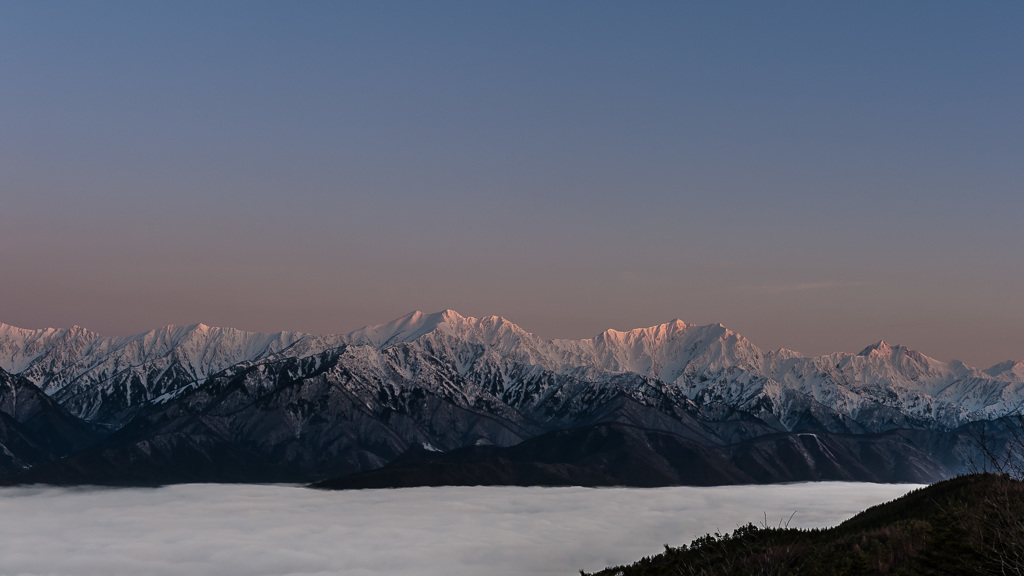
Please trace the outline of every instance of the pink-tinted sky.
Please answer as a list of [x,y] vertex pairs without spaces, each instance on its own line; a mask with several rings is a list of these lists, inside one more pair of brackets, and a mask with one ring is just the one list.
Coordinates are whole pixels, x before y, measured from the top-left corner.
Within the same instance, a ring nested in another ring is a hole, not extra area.
[[195,321],[261,331],[343,332],[412,311],[453,308],[467,315],[499,314],[544,337],[588,337],[605,328],[632,328],[680,318],[695,323],[721,322],[766,348],[785,346],[808,354],[858,350],[880,338],[980,366],[1024,356],[1024,35],[1024,6],[1018,3],[622,2],[248,3],[9,2],[0,11],[0,321],[26,327],[82,325],[113,336]]

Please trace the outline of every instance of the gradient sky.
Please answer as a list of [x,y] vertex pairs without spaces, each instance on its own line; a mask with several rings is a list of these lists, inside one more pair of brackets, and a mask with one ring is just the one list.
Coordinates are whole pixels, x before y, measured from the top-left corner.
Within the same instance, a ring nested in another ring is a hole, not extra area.
[[809,354],[857,350],[880,339],[981,366],[1024,355],[1024,3],[1014,2],[245,2],[3,2],[0,18],[0,321],[30,328],[79,324],[109,335],[125,335],[169,324],[205,323],[261,331],[344,332],[417,310],[455,309],[468,316],[499,314],[544,337],[581,337],[681,318],[692,323],[721,322],[767,349],[783,346]]

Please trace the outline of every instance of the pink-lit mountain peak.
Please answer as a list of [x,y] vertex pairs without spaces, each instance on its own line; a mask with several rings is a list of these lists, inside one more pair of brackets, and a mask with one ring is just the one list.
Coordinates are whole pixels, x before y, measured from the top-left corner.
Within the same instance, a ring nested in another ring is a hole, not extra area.
[[[782,368],[781,362],[796,361],[805,357],[791,350],[764,353],[748,340],[720,324],[696,325],[677,319],[662,324],[628,330],[606,330],[591,338],[579,340],[563,339],[547,340],[535,335],[500,316],[469,317],[450,309],[432,313],[415,311],[384,324],[368,326],[344,335],[313,336],[295,332],[260,334],[199,324],[165,327],[125,338],[107,338],[83,328],[27,330],[0,323],[0,368],[18,373],[55,347],[66,349],[58,355],[68,363],[82,355],[118,351],[133,364],[174,352],[196,368],[197,377],[234,360],[253,359],[297,346],[307,353],[348,344],[384,348],[401,343],[411,343],[425,336],[480,345],[496,354],[523,353],[533,362],[547,366],[594,366],[613,371],[636,371],[672,382],[681,377],[686,366],[711,369],[733,363],[769,375]],[[913,377],[942,380],[949,375],[976,375],[998,380],[1024,381],[1024,362],[1006,361],[983,371],[955,362],[942,362],[911,349],[882,340],[854,354],[836,353],[812,359],[823,370],[845,370],[847,365],[856,372],[868,366],[885,367],[886,378],[903,372]]]
[[448,334],[479,332],[481,330],[498,330],[503,329],[524,332],[516,326],[500,316],[490,316],[482,318],[465,317],[450,308],[436,313],[412,312],[385,324],[371,325],[355,330],[344,337],[348,343],[356,345],[368,345],[380,348],[404,342],[412,342],[422,337],[439,331]]
[[683,321],[677,318],[669,322],[653,326],[622,331],[613,329],[607,329],[594,338],[595,341],[622,342],[634,342],[638,341],[655,342],[663,341],[673,337],[690,327]]
[[[532,376],[544,373],[608,385],[624,373],[659,380],[691,398],[707,398],[740,406],[763,397],[775,405],[799,394],[853,418],[878,401],[918,418],[942,417],[942,426],[955,426],[969,420],[1003,414],[1020,404],[1018,390],[1024,383],[1024,362],[1005,362],[983,371],[955,362],[942,362],[905,347],[879,341],[856,354],[838,353],[808,358],[787,350],[765,353],[748,340],[720,324],[692,325],[679,320],[632,330],[607,330],[589,339],[546,340],[528,332],[501,316],[466,317],[450,309],[433,313],[413,312],[386,324],[365,327],[347,335],[315,336],[299,333],[260,334],[203,325],[170,326],[125,338],[106,338],[82,329],[26,330],[0,325],[0,369],[23,375],[53,397],[69,399],[76,415],[96,418],[110,394],[123,396],[123,406],[115,419],[131,412],[133,406],[175,397],[180,392],[201,384],[208,376],[236,364],[284,356],[305,358],[348,345],[357,358],[376,358],[370,365],[396,360],[401,373],[410,369],[395,358],[420,356],[450,363],[463,377],[486,375],[485,381],[501,380],[503,388],[526,386]],[[127,386],[134,381],[148,381],[144,390]]]
[[983,371],[988,375],[1000,380],[1013,381],[1024,381],[1024,361],[1017,361],[1009,360],[997,364]]
[[885,340],[879,340],[878,342],[866,347],[858,353],[858,356],[868,356],[872,354],[879,355],[890,355],[893,351],[893,347],[888,344]]

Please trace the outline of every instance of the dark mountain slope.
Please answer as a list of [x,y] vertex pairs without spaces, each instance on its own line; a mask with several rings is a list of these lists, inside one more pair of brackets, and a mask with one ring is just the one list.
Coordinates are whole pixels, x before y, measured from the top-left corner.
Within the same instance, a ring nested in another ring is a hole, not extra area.
[[0,370],[0,475],[15,473],[31,466],[63,456],[90,445],[102,437],[99,430],[75,417],[23,377],[12,375]]
[[601,424],[589,427],[550,432],[511,447],[471,446],[444,453],[414,448],[383,468],[319,483],[315,487],[334,489],[453,485],[504,485],[659,486],[677,484],[712,485],[750,482],[751,478],[734,467],[718,452],[676,435],[619,424]]
[[1005,476],[985,474],[957,477],[914,492],[892,502],[871,508],[834,528],[822,530],[801,530],[748,525],[731,534],[706,536],[678,548],[667,547],[664,553],[641,560],[633,565],[610,568],[595,574],[602,576],[676,576],[681,574],[722,575],[780,574],[825,576],[832,575],[931,575],[1024,574],[1024,556],[1020,552],[1024,543],[1024,484]]
[[[8,479],[13,482],[136,484],[209,481],[312,481],[378,469],[412,448],[430,444],[448,453],[421,461],[402,463],[362,477],[360,487],[451,484],[656,485],[795,481],[828,479],[885,482],[930,482],[955,474],[958,457],[935,460],[925,448],[957,446],[957,440],[936,441],[936,436],[958,436],[948,432],[865,434],[785,433],[749,413],[714,403],[704,406],[676,402],[657,393],[658,385],[630,374],[632,388],[647,391],[635,398],[618,387],[589,389],[572,379],[562,387],[569,390],[549,412],[531,411],[529,417],[465,381],[454,366],[399,346],[385,352],[393,361],[383,365],[366,362],[366,349],[344,347],[304,358],[286,358],[232,367],[160,404],[150,406],[128,424],[93,447]],[[612,434],[619,442],[595,443],[602,434]],[[565,428],[570,421],[584,424]]]
[[22,425],[40,445],[53,454],[61,456],[89,445],[96,441],[102,434],[101,430],[77,418],[23,377],[12,375],[0,370],[0,410]]
[[954,471],[934,458],[927,452],[907,441],[897,433],[849,435],[799,432],[767,435],[730,446],[726,449],[729,459],[738,468],[760,483],[832,480],[841,481],[926,483],[948,478]]
[[474,446],[443,453],[416,447],[383,468],[322,482],[316,487],[338,489],[452,485],[553,485],[620,486],[712,485],[785,481],[838,480],[881,482],[930,482],[949,476],[949,470],[919,450],[891,434],[855,436],[805,434],[780,434],[728,446],[706,446],[673,434],[619,424],[599,424],[594,426],[551,432],[510,447]]
[[8,414],[0,412],[0,475],[10,475],[26,469],[36,464],[53,458],[53,454],[33,438],[33,434]]
[[538,432],[538,428],[513,412],[503,418],[502,410],[459,406],[441,390],[411,382],[395,387],[392,381],[376,381],[343,365],[338,350],[302,359],[291,358],[234,367],[211,377],[207,382],[163,404],[153,406],[94,447],[11,479],[16,482],[127,484],[196,481],[307,481],[380,467],[413,446],[429,441],[450,448],[481,441],[515,443]]

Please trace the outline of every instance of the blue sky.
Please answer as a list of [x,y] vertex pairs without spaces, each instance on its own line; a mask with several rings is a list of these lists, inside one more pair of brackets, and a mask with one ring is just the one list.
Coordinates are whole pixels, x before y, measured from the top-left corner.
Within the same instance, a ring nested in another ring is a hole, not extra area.
[[625,2],[215,2],[7,2],[0,10],[0,321],[27,327],[82,325],[113,335],[196,321],[262,331],[342,332],[418,310],[453,308],[467,315],[500,314],[545,337],[580,337],[680,318],[695,323],[722,322],[765,348],[788,347],[807,353],[854,351],[880,338],[980,365],[1024,356],[1024,236],[1019,228],[1024,201],[1024,38],[1024,6],[1017,3]]

